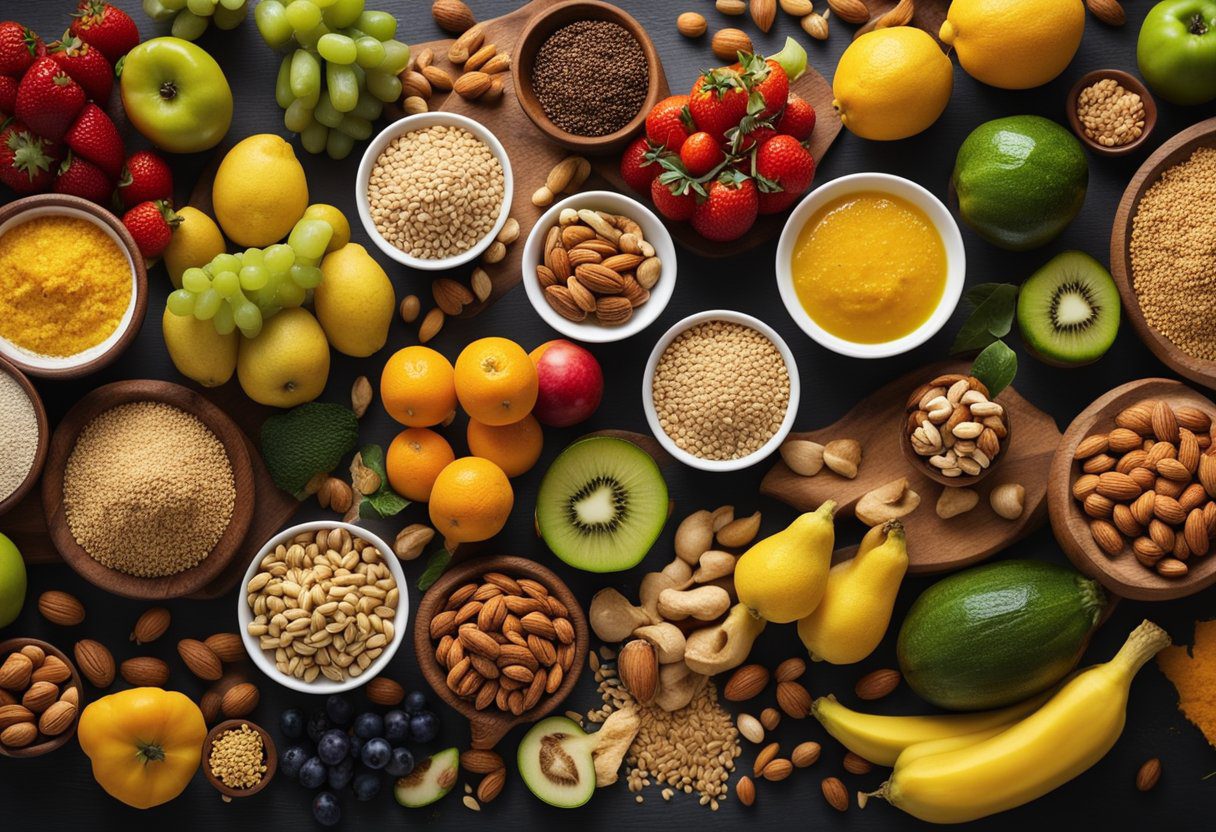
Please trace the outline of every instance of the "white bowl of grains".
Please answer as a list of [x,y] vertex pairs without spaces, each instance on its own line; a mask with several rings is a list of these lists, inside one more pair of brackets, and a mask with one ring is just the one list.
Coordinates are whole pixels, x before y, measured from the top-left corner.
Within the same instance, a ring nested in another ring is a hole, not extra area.
[[754,317],[730,310],[711,310],[689,316],[670,328],[652,349],[643,378],[642,397],[648,424],[659,443],[675,458],[692,467],[713,472],[737,471],[758,463],[775,451],[789,434],[798,410],[801,386],[793,353],[775,330]]
[[292,526],[275,535],[262,547],[246,571],[236,605],[243,643],[254,664],[267,676],[287,688],[310,694],[335,694],[358,688],[384,671],[404,640],[409,613],[407,583],[400,563],[384,540],[367,530],[341,521],[315,521]]
[[388,125],[367,145],[358,170],[355,195],[358,212],[366,233],[384,254],[407,267],[431,271],[448,270],[471,261],[487,249],[508,219],[513,195],[513,179],[509,159],[503,146],[488,128],[467,117],[448,112],[429,112],[403,118]]

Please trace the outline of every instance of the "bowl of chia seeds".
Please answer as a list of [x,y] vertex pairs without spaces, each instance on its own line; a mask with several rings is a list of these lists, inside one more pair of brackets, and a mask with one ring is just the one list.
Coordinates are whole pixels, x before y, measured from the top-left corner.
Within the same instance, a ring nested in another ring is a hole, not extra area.
[[525,114],[548,138],[565,147],[586,154],[607,154],[621,150],[642,128],[646,115],[658,101],[663,72],[656,48],[641,25],[632,17],[613,5],[595,0],[570,0],[556,4],[530,20],[518,40],[511,65],[516,97]]

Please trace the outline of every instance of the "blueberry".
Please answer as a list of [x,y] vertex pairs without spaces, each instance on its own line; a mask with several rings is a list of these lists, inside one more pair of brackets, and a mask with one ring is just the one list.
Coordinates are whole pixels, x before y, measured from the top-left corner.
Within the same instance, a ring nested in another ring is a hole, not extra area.
[[321,761],[328,765],[336,765],[348,756],[350,749],[350,738],[343,730],[334,728],[327,731],[322,735],[317,745],[317,754]]
[[415,713],[421,711],[426,708],[427,704],[426,696],[420,691],[415,690],[410,692],[404,699],[404,709],[410,713]]
[[402,710],[391,710],[384,715],[383,722],[384,731],[383,736],[392,743],[400,743],[408,739],[409,733],[409,716]]
[[312,789],[318,788],[326,780],[327,774],[326,767],[319,757],[314,756],[308,759],[302,766],[299,771],[299,781],[305,788]]
[[326,702],[326,712],[329,719],[332,724],[342,726],[348,724],[353,714],[353,707],[349,700],[339,695],[331,695]]
[[424,710],[416,713],[410,719],[410,733],[413,741],[421,743],[427,743],[432,741],[438,736],[440,725],[439,717],[433,712]]
[[379,714],[370,712],[360,713],[355,719],[354,724],[354,733],[361,738],[365,740],[382,736],[384,732],[384,720]]
[[315,820],[322,826],[335,826],[340,822],[341,816],[340,804],[334,794],[330,792],[320,792],[313,800],[312,809]]
[[376,772],[362,772],[354,777],[352,787],[357,800],[364,801],[368,801],[374,798],[378,793],[381,787],[381,776]]
[[365,740],[363,738],[353,735],[349,735],[350,749],[349,756],[353,759],[358,760]]
[[376,770],[384,768],[390,761],[392,754],[392,748],[388,741],[381,738],[374,738],[367,741],[364,745],[361,752],[361,761],[369,768]]
[[308,751],[303,747],[296,744],[287,748],[280,757],[278,765],[280,771],[290,779],[296,779],[299,775],[302,766],[309,756]]
[[330,767],[328,773],[328,785],[331,789],[338,790],[342,789],[350,783],[354,773],[355,762],[352,758],[346,757],[338,763]]
[[319,742],[320,738],[330,726],[328,719],[323,711],[315,711],[309,717],[306,726],[306,732],[308,737],[315,743]]
[[414,767],[414,759],[412,754],[408,748],[402,747],[397,747],[393,749],[390,761],[385,768],[385,772],[394,777],[404,777],[410,774]]
[[291,739],[297,739],[304,735],[305,718],[301,710],[296,708],[290,708],[282,712],[280,716],[280,730],[284,737]]

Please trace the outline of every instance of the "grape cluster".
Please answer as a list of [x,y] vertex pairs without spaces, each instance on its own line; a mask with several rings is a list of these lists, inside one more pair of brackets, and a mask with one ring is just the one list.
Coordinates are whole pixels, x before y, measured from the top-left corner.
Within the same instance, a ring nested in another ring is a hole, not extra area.
[[284,123],[288,130],[299,134],[304,148],[311,153],[325,152],[333,159],[343,159],[350,153],[356,141],[368,140],[385,104],[401,97],[402,85],[398,75],[407,67],[411,53],[407,44],[394,39],[398,20],[388,12],[364,9],[364,0],[262,0],[254,10],[255,22],[264,40],[274,49],[289,49],[280,66],[276,82],[276,101],[284,111]]
[[299,307],[306,301],[309,292],[321,283],[322,273],[318,265],[333,234],[333,227],[325,220],[304,218],[295,225],[286,242],[272,245],[264,249],[250,248],[242,252],[219,254],[203,267],[184,270],[182,277],[182,287],[168,295],[167,304],[170,313],[180,316],[192,315],[199,321],[210,320],[219,334],[228,334],[239,328],[245,337],[252,338],[258,335],[265,320],[284,308]]
[[176,37],[192,41],[201,36],[212,21],[220,30],[231,30],[240,25],[248,14],[248,0],[142,0],[143,11],[154,21],[163,22],[172,21],[171,34]]

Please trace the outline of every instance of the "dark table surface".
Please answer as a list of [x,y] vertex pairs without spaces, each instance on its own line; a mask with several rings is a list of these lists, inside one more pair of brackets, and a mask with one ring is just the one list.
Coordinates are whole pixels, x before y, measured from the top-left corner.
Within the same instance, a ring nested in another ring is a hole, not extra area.
[[[910,354],[881,361],[851,360],[821,349],[802,334],[783,309],[771,275],[775,241],[734,259],[708,261],[681,251],[679,289],[658,323],[626,342],[593,348],[607,375],[604,403],[587,426],[546,431],[544,456],[536,468],[516,482],[516,511],[499,540],[502,552],[529,555],[556,568],[584,603],[606,582],[633,596],[641,575],[669,561],[674,521],[641,567],[605,579],[565,568],[536,540],[528,520],[540,475],[557,452],[586,429],[617,428],[647,431],[640,399],[641,370],[655,339],[672,323],[698,310],[728,307],[758,316],[783,334],[798,359],[804,389],[797,429],[830,424],[875,386],[943,356],[963,318],[961,309],[938,336]],[[577,823],[588,829],[615,829],[631,822],[682,830],[743,824],[765,829],[801,827],[904,829],[916,823],[882,802],[838,816],[818,793],[821,778],[842,774],[850,790],[875,788],[885,777],[881,769],[860,778],[842,773],[843,750],[812,721],[785,720],[775,735],[786,749],[809,738],[825,743],[822,760],[779,784],[762,783],[755,807],[743,808],[731,797],[715,815],[682,794],[667,805],[652,788],[642,806],[620,785],[600,792],[578,813],[562,813],[540,803],[523,787],[512,758],[520,730],[501,743],[511,772],[503,795],[476,815],[461,805],[459,791],[425,810],[403,810],[385,790],[370,804],[343,795],[343,828],[424,824],[429,828],[463,830]],[[976,828],[1013,831],[1042,823],[1128,828],[1157,822],[1175,829],[1212,829],[1216,795],[1216,753],[1177,710],[1174,689],[1153,665],[1135,680],[1125,733],[1110,753],[1086,774],[1031,805],[976,824]],[[91,778],[88,762],[75,742],[35,761],[0,759],[0,814],[5,828],[159,828],[240,829],[311,827],[310,794],[281,776],[256,798],[225,804],[199,773],[182,797],[142,814],[106,796]],[[1062,76],[1040,89],[1013,93],[979,85],[957,67],[951,105],[938,123],[916,138],[894,143],[865,142],[843,131],[818,170],[817,182],[863,170],[905,175],[944,197],[956,150],[969,131],[986,119],[1029,112],[1064,121],[1065,92],[1087,70],[1112,67],[1135,71],[1135,39],[1149,0],[1128,3],[1128,26],[1111,30],[1090,17],[1080,53]],[[172,601],[173,626],[162,640],[139,652],[126,640],[132,624],[147,604],[117,598],[88,585],[65,565],[31,568],[28,601],[20,618],[0,634],[42,637],[67,649],[85,635],[110,645],[119,661],[141,652],[164,657],[174,669],[169,686],[198,697],[204,688],[183,669],[172,648],[178,639],[235,629],[236,591],[219,601]],[[1148,147],[1126,159],[1090,158],[1090,185],[1083,211],[1058,241],[1024,255],[997,251],[964,228],[970,282],[1020,281],[1058,251],[1081,248],[1106,263],[1111,223],[1121,191],[1146,154],[1179,130],[1213,114],[1212,105],[1187,109],[1166,105]],[[1024,395],[1054,416],[1061,429],[1098,394],[1131,379],[1169,374],[1125,326],[1111,351],[1092,367],[1060,371],[1023,355],[1016,385]],[[260,132],[285,133],[272,91],[279,58],[262,43],[251,20],[234,32],[209,31],[199,43],[217,57],[234,87],[235,113],[230,139]],[[88,387],[119,379],[162,378],[180,381],[165,352],[158,321],[169,282],[162,267],[152,270],[150,312],[135,344],[117,364],[79,383],[37,382],[54,422]],[[678,518],[697,509],[733,503],[740,513],[763,510],[765,533],[785,526],[795,512],[756,493],[765,465],[735,474],[715,476],[672,465],[665,472]],[[705,41],[687,41],[674,30],[677,12],[705,11],[713,28],[730,24],[706,2],[619,1],[645,25],[662,54],[674,90],[687,89],[700,69],[714,64]],[[1138,621],[1149,616],[1180,642],[1190,641],[1194,620],[1213,616],[1212,592],[1169,604],[1123,602],[1092,642],[1086,662],[1106,661]],[[453,359],[464,344],[485,334],[513,336],[528,349],[552,337],[518,288],[474,320],[450,321],[432,345]],[[300,152],[313,200],[335,203],[357,225],[352,188],[359,150],[342,163]],[[761,36],[748,21],[745,25],[760,50],[775,50],[791,34],[807,44],[813,66],[829,78],[852,29],[837,22],[827,45],[811,41],[782,13],[772,31]],[[894,629],[878,651],[858,667],[812,667],[804,681],[815,696],[835,692],[853,706],[852,686],[865,671],[894,665]],[[356,374],[377,378],[385,357],[417,336],[396,321],[386,350],[363,362],[336,355],[324,399],[344,402]],[[69,0],[6,0],[1,16],[17,19],[51,39],[67,28]],[[75,593],[89,609],[85,625],[68,629],[52,626],[37,614],[32,600],[51,587]],[[399,38],[417,43],[440,36],[425,0],[368,2],[399,16]],[[252,718],[276,731],[279,709],[322,703],[257,677],[263,700]],[[769,667],[790,656],[805,655],[792,627],[770,627],[753,655]],[[1048,527],[999,555],[1065,561]],[[380,257],[399,293],[429,296],[427,275],[403,270]],[[386,444],[397,430],[377,404],[363,422],[362,440]],[[408,688],[424,685],[407,642],[388,672]],[[1165,771],[1156,790],[1142,795],[1132,785],[1141,762],[1159,756]],[[467,743],[467,727],[452,712],[443,712],[443,734],[430,750]],[[903,714],[923,707],[905,687],[873,708]],[[932,578],[907,579],[893,620],[897,622]],[[517,7],[517,0],[472,0],[475,13],[483,20]],[[179,181],[190,182],[207,159],[204,154],[172,160]],[[372,525],[390,538],[404,523],[425,519],[425,507],[416,504],[393,522]],[[565,706],[583,710],[598,703],[587,676]],[[141,14],[137,0],[122,0],[146,37],[167,32]],[[297,520],[331,518],[312,502],[303,505]],[[851,519],[838,532],[846,542],[859,536],[861,528]],[[459,451],[464,446],[462,421],[447,432]],[[422,561],[407,565],[413,604],[418,600],[412,588]],[[749,771],[755,751],[748,746],[739,762]],[[747,709],[773,704],[771,690]],[[360,229],[353,239],[369,245]]]

